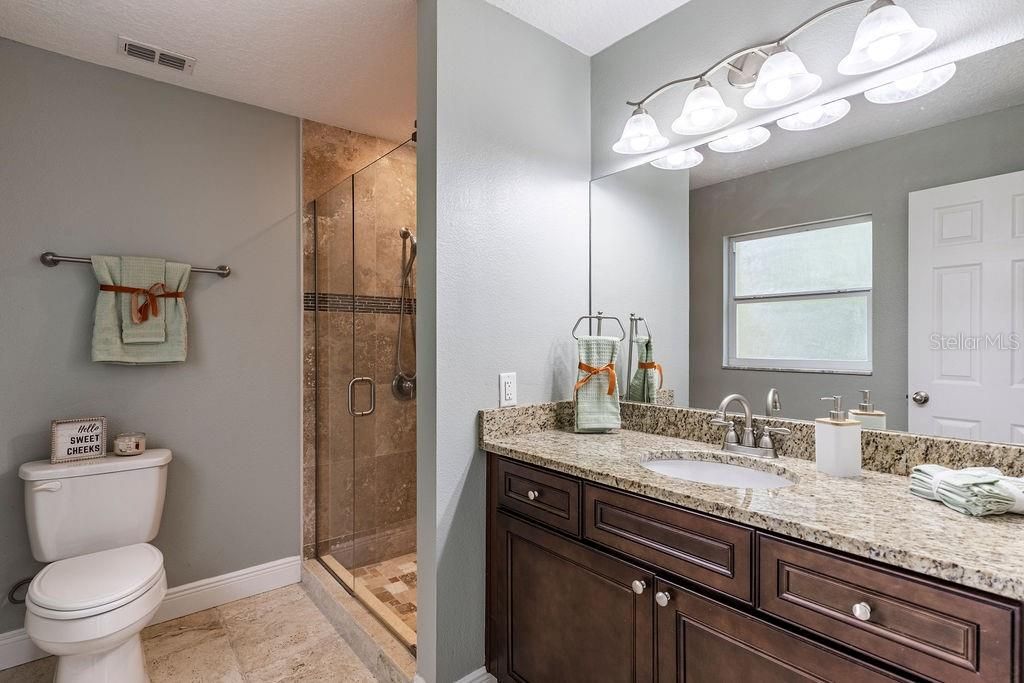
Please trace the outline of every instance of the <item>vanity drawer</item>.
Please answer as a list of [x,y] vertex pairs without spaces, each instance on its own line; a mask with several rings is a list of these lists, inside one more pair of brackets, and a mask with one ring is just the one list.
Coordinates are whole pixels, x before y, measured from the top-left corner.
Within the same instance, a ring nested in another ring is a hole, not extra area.
[[668,505],[597,486],[584,484],[584,537],[705,586],[747,602],[752,603],[752,556],[753,532],[749,529],[697,513],[685,511]]
[[577,480],[501,458],[497,458],[496,501],[499,506],[576,536],[580,535],[579,506],[580,484]]
[[[762,611],[930,679],[951,683],[967,681],[1020,681],[1020,606],[949,587],[926,579],[913,577],[796,543],[758,534],[759,579],[757,607]],[[855,616],[854,606],[867,605],[868,611],[861,608]]]

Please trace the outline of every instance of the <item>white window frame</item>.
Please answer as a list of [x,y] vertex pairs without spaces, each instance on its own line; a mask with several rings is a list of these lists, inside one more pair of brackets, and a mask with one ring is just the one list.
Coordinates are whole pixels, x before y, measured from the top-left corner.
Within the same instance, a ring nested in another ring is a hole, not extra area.
[[[874,273],[872,273],[872,287],[805,291],[783,294],[735,296],[735,248],[738,243],[781,235],[825,229],[863,222],[873,223],[871,213],[828,220],[756,231],[724,237],[724,292],[723,369],[862,375],[873,375],[873,287]],[[785,301],[848,297],[865,297],[867,310],[867,359],[863,361],[843,361],[833,360],[737,358],[735,353],[736,345],[736,315],[737,303],[753,301]]]

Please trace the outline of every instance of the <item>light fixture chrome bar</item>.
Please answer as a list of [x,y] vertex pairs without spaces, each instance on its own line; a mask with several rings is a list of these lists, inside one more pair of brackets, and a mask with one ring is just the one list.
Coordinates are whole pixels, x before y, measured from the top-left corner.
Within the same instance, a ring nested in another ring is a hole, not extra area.
[[[778,39],[773,41],[748,47],[733,53],[716,62],[710,67],[699,74],[669,81],[655,89],[638,101],[627,101],[628,105],[632,107],[643,106],[663,93],[677,85],[706,78],[713,74],[723,67],[727,67],[738,71],[732,62],[750,53],[766,51],[786,43],[800,33],[828,16],[849,6],[862,3],[869,0],[843,0],[845,1],[829,7],[814,15],[791,30]],[[891,0],[874,0],[873,7],[881,2],[891,4]]]

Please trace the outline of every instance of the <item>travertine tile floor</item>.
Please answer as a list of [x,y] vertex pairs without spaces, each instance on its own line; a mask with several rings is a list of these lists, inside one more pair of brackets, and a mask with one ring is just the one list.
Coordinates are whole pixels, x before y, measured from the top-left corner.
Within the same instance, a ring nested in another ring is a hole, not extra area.
[[355,580],[363,582],[376,598],[399,619],[415,632],[417,611],[417,577],[416,552],[366,566],[353,569],[352,574]]
[[[349,683],[369,683],[376,680],[311,601],[298,584],[149,627],[143,631],[144,647],[152,683],[173,682],[223,682],[334,681]],[[55,660],[51,657],[0,672],[0,683],[44,683],[52,680]]]

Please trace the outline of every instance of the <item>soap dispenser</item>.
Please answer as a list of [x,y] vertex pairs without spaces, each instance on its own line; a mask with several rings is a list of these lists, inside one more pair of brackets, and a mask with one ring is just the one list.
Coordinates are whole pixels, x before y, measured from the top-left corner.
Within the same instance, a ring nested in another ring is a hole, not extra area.
[[871,391],[868,389],[861,389],[862,399],[857,409],[850,409],[849,414],[850,418],[861,422],[864,428],[869,429],[886,430],[886,413],[875,409],[875,407],[871,400]]
[[842,397],[838,395],[823,397],[821,401],[831,401],[833,405],[827,418],[820,418],[815,420],[815,447],[816,463],[818,471],[837,477],[855,477],[860,475],[862,462],[861,439],[861,422],[847,418],[842,408]]

